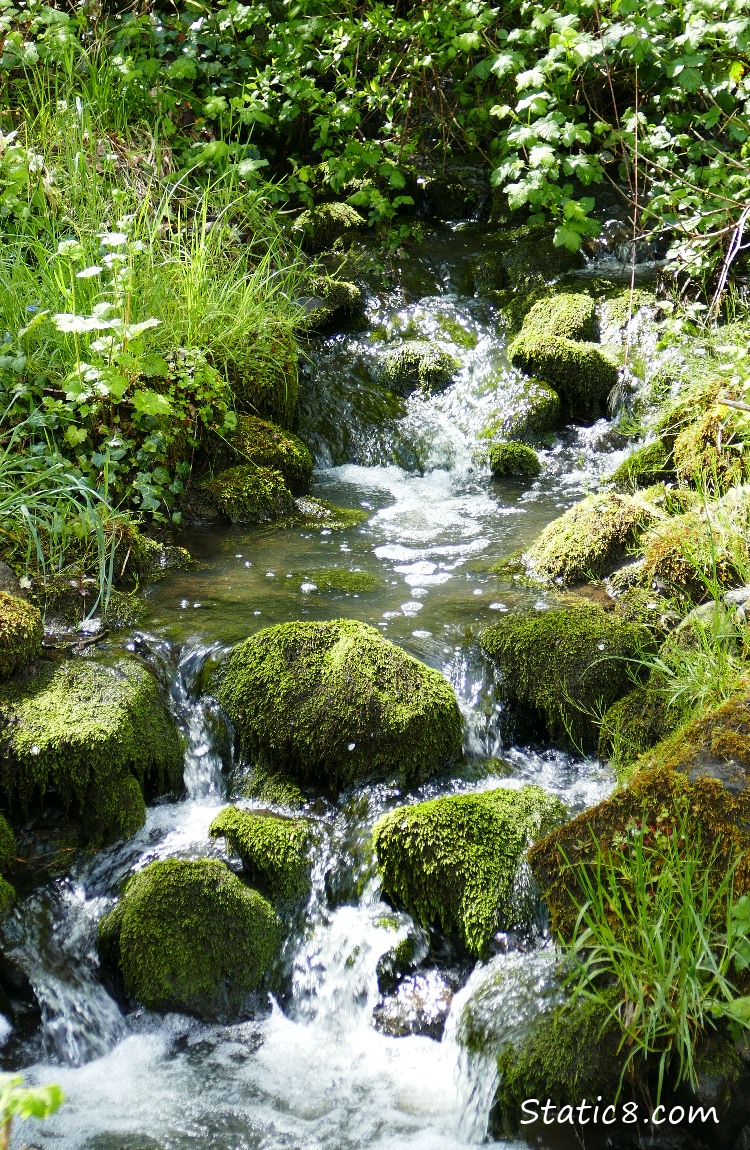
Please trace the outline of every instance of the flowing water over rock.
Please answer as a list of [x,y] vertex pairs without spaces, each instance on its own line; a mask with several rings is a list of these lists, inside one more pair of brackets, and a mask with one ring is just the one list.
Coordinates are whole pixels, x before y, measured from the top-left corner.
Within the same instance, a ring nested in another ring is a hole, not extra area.
[[[492,564],[529,543],[542,527],[611,471],[622,457],[622,440],[609,422],[565,429],[542,454],[545,469],[535,482],[492,481],[476,455],[477,432],[516,378],[505,357],[505,336],[491,304],[461,293],[461,273],[472,247],[461,230],[441,233],[414,263],[411,289],[370,300],[366,329],[332,337],[315,350],[304,387],[299,429],[316,453],[315,496],[369,513],[363,525],[344,530],[226,528],[185,539],[199,565],[150,588],[148,630],[127,640],[127,648],[149,661],[169,687],[171,706],[185,739],[184,800],[151,806],[146,824],[134,838],[78,863],[69,878],[47,884],[16,908],[6,932],[5,948],[33,986],[42,1014],[39,1030],[6,1036],[5,1064],[30,1067],[30,1079],[60,1081],[69,1102],[33,1136],[41,1147],[74,1150],[452,1150],[483,1140],[495,1081],[491,1049],[551,1002],[552,952],[537,949],[538,938],[505,941],[509,951],[473,968],[449,955],[423,966],[408,988],[410,1018],[448,1019],[442,1042],[419,1032],[396,1038],[373,1025],[381,1000],[378,961],[415,927],[382,901],[370,841],[371,826],[382,812],[401,803],[444,794],[536,782],[579,810],[608,792],[613,780],[601,766],[557,751],[504,745],[492,673],[481,657],[474,637],[496,615],[547,596],[495,575]],[[368,787],[315,806],[313,878],[310,900],[287,934],[270,1008],[259,999],[253,1015],[231,1025],[211,1025],[177,1015],[159,1016],[118,1002],[97,967],[95,927],[130,872],[162,857],[227,857],[207,829],[227,793],[231,735],[217,706],[206,694],[207,672],[225,646],[277,621],[343,617],[364,620],[448,677],[458,696],[464,718],[467,761],[459,774],[404,797],[395,786]],[[372,418],[375,368],[383,347],[403,337],[444,341],[463,365],[453,386],[434,398],[412,397],[384,424]],[[322,590],[321,568],[374,575],[371,591]],[[486,1046],[466,1043],[467,1030],[486,1034]]]

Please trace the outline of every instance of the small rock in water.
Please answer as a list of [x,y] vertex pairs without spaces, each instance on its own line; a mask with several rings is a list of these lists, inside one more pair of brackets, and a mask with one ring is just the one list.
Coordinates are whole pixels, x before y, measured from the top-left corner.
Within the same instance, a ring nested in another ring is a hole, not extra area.
[[373,1012],[374,1026],[381,1032],[393,1037],[403,1037],[409,1035],[424,1035],[439,1040],[442,1036],[453,997],[459,988],[460,980],[456,973],[431,970],[409,976],[402,981],[393,995],[385,997],[378,1003]]

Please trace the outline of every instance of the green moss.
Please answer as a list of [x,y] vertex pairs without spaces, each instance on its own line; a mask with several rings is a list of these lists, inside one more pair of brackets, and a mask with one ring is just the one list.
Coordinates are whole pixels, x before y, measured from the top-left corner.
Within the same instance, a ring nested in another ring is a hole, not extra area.
[[321,499],[309,496],[295,500],[294,522],[313,529],[344,530],[357,526],[366,521],[370,513],[360,508],[343,508]]
[[537,441],[561,426],[562,414],[560,396],[542,380],[524,378],[514,381],[504,378],[502,382],[503,390],[503,404],[490,415],[478,435],[478,440],[526,440]]
[[307,252],[316,253],[329,249],[335,241],[349,236],[364,227],[366,221],[354,208],[345,203],[335,202],[318,206],[302,212],[295,222],[294,229],[302,238],[303,246]]
[[347,569],[333,567],[309,569],[308,571],[291,573],[290,583],[297,589],[304,587],[320,592],[369,593],[384,587],[384,581],[372,573],[361,571],[351,571]]
[[662,692],[646,687],[640,687],[630,692],[608,709],[602,719],[599,735],[598,750],[599,757],[610,761],[621,780],[627,778],[633,764],[638,757],[656,744],[668,734],[673,725],[669,715],[666,697]]
[[255,891],[248,889],[224,864],[214,859],[189,861],[171,859],[151,863],[130,879],[119,907],[103,920],[100,930],[101,955],[117,955],[127,991],[149,1009],[184,1011],[208,1019],[231,1016],[242,1009],[250,993],[256,989],[275,954],[279,938],[278,922],[270,905]]
[[523,328],[546,334],[552,334],[569,340],[594,342],[596,338],[596,311],[594,299],[585,294],[563,292],[541,299],[531,307],[524,320]]
[[546,225],[528,226],[505,230],[492,237],[488,237],[484,252],[472,269],[475,289],[481,292],[492,292],[504,289],[514,289],[515,293],[525,293],[544,287],[561,275],[572,269],[584,265],[583,253],[572,253],[565,249],[554,245],[552,232]]
[[503,671],[500,689],[504,697],[514,705],[524,725],[538,735],[545,733],[554,741],[589,749],[596,745],[597,718],[632,687],[631,661],[640,657],[649,646],[650,636],[644,628],[623,622],[593,605],[585,605],[507,615],[481,634],[481,647]]
[[263,763],[255,763],[242,785],[241,792],[244,797],[257,800],[271,805],[294,810],[300,810],[306,805],[307,797],[294,780],[280,772],[271,771]]
[[655,522],[658,514],[656,508],[642,497],[607,493],[601,493],[587,497],[549,524],[528,550],[525,557],[530,573],[543,580],[554,580],[566,586],[601,577],[610,572],[624,560],[629,549],[633,548],[645,529]]
[[238,410],[268,420],[286,429],[292,426],[297,405],[299,390],[298,363],[299,351],[293,334],[285,329],[248,333],[248,348],[246,354],[240,354],[236,361],[226,365],[232,391]]
[[214,434],[209,445],[209,454],[213,467],[218,471],[239,464],[248,464],[280,473],[289,489],[295,493],[305,490],[311,481],[313,465],[312,457],[306,445],[296,436],[268,422],[253,416],[238,414],[236,429],[224,437]]
[[689,424],[680,431],[675,441],[673,452],[675,470],[680,481],[685,484],[696,487],[701,491],[725,492],[733,485],[747,481],[750,476],[750,444],[727,425],[727,408],[715,403],[698,420]]
[[489,463],[492,473],[496,477],[535,477],[541,472],[542,466],[536,452],[530,447],[522,443],[512,441],[507,443],[497,443],[490,446],[489,453]]
[[134,594],[127,594],[112,589],[104,615],[104,621],[108,627],[114,630],[131,630],[142,624],[148,615],[148,608],[146,602]]
[[6,678],[14,673],[41,653],[43,630],[41,615],[38,609],[22,599],[0,590],[0,679]]
[[[423,932],[413,927],[408,934],[381,956],[378,960],[376,970],[378,985],[381,994],[391,994],[395,992],[398,984],[405,975],[416,969],[429,953],[429,946]],[[387,925],[379,921],[378,926]]]
[[233,523],[245,524],[271,521],[289,513],[293,506],[293,498],[280,472],[251,464],[232,467],[201,483],[201,490],[211,503]]
[[637,772],[650,771],[659,765],[685,775],[692,781],[705,775],[718,780],[730,791],[735,792],[750,788],[750,699],[743,693],[705,711],[660,742],[641,758],[636,765]]
[[242,810],[236,807],[227,807],[212,822],[208,833],[213,837],[223,836],[229,849],[240,856],[243,867],[252,881],[260,883],[274,901],[285,902],[297,900],[308,892],[310,883],[310,825],[307,819],[295,819],[261,811]]
[[0,919],[5,917],[9,914],[16,902],[16,892],[14,887],[5,879],[0,876]]
[[418,340],[410,340],[387,352],[383,358],[380,371],[380,380],[383,385],[400,394],[407,395],[416,390],[429,394],[444,390],[452,383],[460,367],[458,360],[445,349],[434,343]]
[[584,1100],[595,1106],[597,1097],[605,1100],[604,1105],[617,1098],[623,1055],[620,1050],[621,1030],[601,1003],[582,1001],[575,1005],[569,1001],[555,1011],[540,1016],[530,1032],[518,1041],[505,1044],[498,1057],[498,1085],[490,1118],[490,1133],[495,1137],[511,1137],[521,1132],[522,1104],[526,1099],[538,1099],[541,1107],[548,1098],[555,1107],[570,1106],[575,1107]]
[[243,752],[251,761],[262,760],[271,768],[339,790],[360,779],[399,777],[407,786],[432,776],[461,755],[461,719],[453,690],[440,673],[425,666],[383,638],[376,629],[352,620],[336,620],[328,622],[291,622],[265,629],[234,648],[217,694],[236,729]]
[[[0,736],[4,751],[0,768],[0,784],[9,804],[19,803],[26,810],[35,794],[41,797],[49,787],[54,787],[68,808],[72,805],[80,818],[106,827],[102,837],[120,838],[123,817],[132,819],[133,804],[139,805],[133,788],[122,779],[129,774],[158,794],[181,786],[183,756],[179,736],[155,678],[138,660],[122,658],[110,664],[77,658],[57,665],[44,664],[30,676],[18,678],[0,686]],[[128,805],[129,816],[117,811],[117,799],[107,799],[108,811],[93,811],[92,804],[105,795],[111,784]]]
[[8,871],[15,860],[17,853],[16,843],[14,834],[9,824],[4,816],[0,813],[0,872],[4,873]]
[[300,326],[303,331],[319,331],[356,315],[362,311],[363,303],[362,292],[356,284],[330,276],[319,276],[311,276],[306,285],[311,296],[305,301],[307,305],[304,318]]
[[146,822],[146,806],[141,787],[138,781],[132,774],[121,773],[116,776],[95,780],[88,789],[81,819],[89,846],[97,846],[116,841],[130,839]]
[[653,442],[639,447],[624,460],[612,474],[610,481],[618,490],[631,492],[655,484],[674,480],[674,472],[671,462],[671,453],[662,439],[658,439]]
[[566,813],[560,801],[533,785],[517,790],[501,788],[477,794],[444,797],[391,811],[377,822],[372,835],[385,895],[410,913],[424,926],[437,926],[475,957],[486,957],[492,937],[498,930],[516,925],[525,908],[519,907],[515,880],[524,851],[535,839],[563,821]]
[[151,583],[160,581],[172,572],[190,569],[192,562],[191,556],[185,548],[167,544],[154,540],[144,535],[130,524],[125,524],[115,554],[115,568],[138,583]]
[[533,376],[538,376],[554,386],[568,405],[574,415],[586,418],[592,418],[605,413],[608,397],[617,384],[620,364],[620,356],[610,349],[592,343],[578,342],[546,332],[539,333],[527,328],[526,322],[520,333],[508,348],[508,356],[513,364]]

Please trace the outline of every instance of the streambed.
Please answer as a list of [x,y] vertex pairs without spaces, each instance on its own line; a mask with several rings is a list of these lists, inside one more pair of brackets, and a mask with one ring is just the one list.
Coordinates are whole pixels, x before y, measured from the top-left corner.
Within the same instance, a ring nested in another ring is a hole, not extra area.
[[[381,1006],[377,960],[411,929],[407,915],[395,915],[382,901],[369,839],[373,823],[383,811],[416,798],[533,782],[558,795],[575,811],[608,794],[614,780],[602,765],[551,749],[506,745],[491,669],[482,659],[475,636],[500,613],[549,601],[543,592],[495,575],[490,566],[528,544],[544,526],[609,474],[624,457],[626,443],[609,421],[565,429],[542,454],[544,469],[537,481],[496,481],[477,459],[477,432],[517,378],[506,361],[503,327],[491,303],[465,293],[463,268],[482,245],[481,229],[460,227],[436,231],[413,258],[408,284],[369,299],[366,323],[317,343],[305,371],[299,430],[317,458],[313,495],[368,512],[366,522],[344,530],[226,528],[191,534],[184,539],[198,565],[148,589],[149,621],[139,632],[103,645],[139,652],[170,685],[173,709],[186,739],[184,800],[152,806],[145,826],[131,841],[101,851],[26,897],[5,928],[5,947],[27,974],[43,1010],[40,1029],[5,1033],[4,1065],[28,1068],[29,1079],[60,1082],[69,1101],[32,1136],[40,1147],[66,1150],[452,1150],[484,1140],[494,1085],[493,1060],[469,1059],[460,1044],[462,1013],[471,1001],[492,1017],[496,1034],[511,1034],[549,998],[552,960],[541,938],[504,941],[506,950],[476,969],[448,955],[428,960],[395,1011],[399,1019],[447,1019],[441,1042],[424,1034],[393,1037],[372,1025]],[[342,617],[363,620],[450,679],[462,707],[467,761],[461,772],[404,797],[396,786],[378,785],[314,804],[315,858],[312,895],[284,948],[270,1010],[260,1001],[255,1016],[233,1025],[209,1025],[177,1015],[124,1012],[104,984],[95,955],[96,922],[114,900],[124,876],[156,858],[226,856],[207,828],[228,794],[221,715],[200,693],[202,665],[225,647],[274,622]],[[446,341],[463,366],[456,383],[440,396],[409,399],[404,416],[385,424],[366,417],[370,369],[384,338],[399,334]],[[322,573],[331,569],[372,575],[372,590],[325,590]]]

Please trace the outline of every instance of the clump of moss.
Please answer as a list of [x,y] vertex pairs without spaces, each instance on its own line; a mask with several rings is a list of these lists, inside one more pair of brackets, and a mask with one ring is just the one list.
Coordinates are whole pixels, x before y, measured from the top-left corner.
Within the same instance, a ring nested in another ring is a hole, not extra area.
[[503,380],[504,397],[502,406],[492,413],[478,435],[478,439],[529,440],[535,441],[560,427],[562,420],[562,411],[560,397],[552,388],[541,380],[524,378],[516,381]]
[[96,779],[88,789],[85,806],[81,812],[81,821],[88,844],[95,845],[129,839],[144,825],[146,818],[146,806],[141,786],[133,774],[121,773],[112,778]]
[[657,439],[651,443],[639,447],[624,460],[612,474],[610,481],[617,489],[630,492],[674,479],[674,472],[671,460],[671,452],[662,439]]
[[596,746],[597,718],[632,687],[631,663],[643,655],[650,645],[650,634],[645,628],[621,621],[594,605],[585,605],[507,615],[483,632],[480,640],[482,648],[502,670],[501,692],[514,706],[523,726],[538,736],[546,733],[553,741],[588,749]]
[[304,491],[311,481],[313,465],[312,457],[308,448],[297,436],[273,424],[250,415],[238,414],[235,429],[224,437],[214,434],[209,445],[209,452],[212,464],[218,471],[239,464],[248,464],[280,473],[289,489],[295,493]]
[[574,1003],[568,1001],[555,1011],[540,1015],[529,1033],[519,1040],[505,1044],[498,1055],[498,1085],[490,1117],[490,1133],[495,1137],[513,1137],[521,1131],[522,1103],[528,1099],[549,1100],[555,1107],[574,1106],[584,1099],[594,1105],[597,1097],[611,1100],[618,1096],[619,1081],[624,1058],[620,1049],[622,1034],[620,1027],[601,1003],[585,1001]]
[[317,253],[331,248],[336,240],[347,238],[364,227],[366,221],[355,209],[346,203],[335,202],[318,206],[302,212],[295,222],[294,231],[301,235],[304,249],[312,253]]
[[161,581],[171,572],[189,569],[192,562],[190,554],[185,548],[157,541],[143,534],[131,525],[127,523],[123,528],[115,554],[115,567],[126,574],[137,583],[149,583]]
[[244,810],[228,806],[212,822],[208,833],[213,837],[223,836],[229,849],[240,856],[243,867],[252,881],[261,884],[273,901],[284,902],[294,901],[304,896],[309,889],[310,875],[310,861],[308,851],[310,843],[310,825],[307,819],[290,818],[268,812]]
[[727,409],[715,403],[698,420],[689,424],[680,431],[675,441],[673,452],[675,472],[682,483],[718,493],[726,492],[733,485],[747,481],[750,476],[750,445],[728,427]]
[[530,573],[543,580],[554,580],[564,585],[570,585],[601,577],[610,572],[623,560],[645,530],[657,520],[658,512],[654,506],[641,497],[610,493],[600,493],[587,497],[548,525],[531,546],[525,556]]
[[266,419],[284,428],[292,427],[296,410],[299,392],[298,358],[299,350],[293,333],[282,328],[265,332],[248,333],[248,349],[244,354],[241,349],[235,361],[225,363],[237,410]]
[[247,524],[271,521],[289,513],[293,509],[294,499],[279,471],[246,463],[227,469],[201,483],[201,490],[213,505],[234,524]]
[[0,918],[4,918],[9,914],[16,902],[16,892],[14,887],[4,878],[0,877]]
[[584,258],[582,252],[574,253],[554,245],[552,232],[546,225],[528,225],[514,229],[504,230],[493,237],[489,237],[481,258],[477,261],[472,270],[475,289],[481,292],[493,292],[504,289],[514,289],[515,293],[526,293],[546,286],[553,280],[574,268],[583,266]]
[[552,334],[569,340],[594,342],[596,338],[596,311],[594,299],[584,293],[567,293],[563,292],[541,299],[532,306],[525,317],[523,328]]
[[537,838],[564,821],[565,809],[558,799],[531,785],[516,791],[501,788],[477,794],[445,797],[397,809],[380,818],[372,834],[385,895],[410,913],[424,926],[437,926],[475,957],[486,958],[493,935],[502,928],[517,925],[524,908],[519,907],[515,880],[524,851]]
[[492,474],[496,477],[536,477],[541,471],[542,467],[541,462],[536,452],[530,447],[522,443],[512,441],[505,443],[497,443],[490,446],[489,453],[489,463]]
[[362,291],[356,284],[330,276],[317,275],[309,278],[306,285],[310,295],[305,301],[306,305],[305,316],[300,325],[301,329],[308,332],[321,331],[335,323],[351,318],[362,311],[363,303]]
[[446,349],[434,343],[418,340],[410,340],[384,354],[380,370],[380,380],[383,385],[400,394],[407,395],[416,390],[428,395],[444,390],[453,382],[460,367],[458,360]]
[[[644,824],[652,829],[669,828],[678,807],[688,810],[687,832],[719,883],[734,866],[734,893],[737,898],[750,890],[750,842],[747,829],[750,824],[750,788],[733,792],[711,775],[711,762],[701,763],[698,750],[692,766],[679,732],[657,746],[643,761],[644,767],[632,775],[629,784],[534,845],[529,852],[529,861],[549,909],[553,932],[564,939],[572,939],[580,907],[586,898],[574,880],[576,866],[587,867],[593,879],[601,859],[620,849],[631,833]],[[703,733],[710,739],[709,723]]]
[[372,573],[361,571],[351,571],[347,569],[333,567],[312,569],[302,572],[291,572],[290,582],[295,588],[299,589],[303,587],[312,588],[320,592],[369,593],[379,589],[384,585],[383,580]]
[[26,601],[0,590],[0,679],[7,678],[40,654],[44,630],[41,615],[38,609]]
[[12,829],[4,816],[0,813],[0,872],[5,873],[9,870],[15,860],[17,852],[15,837]]
[[0,735],[4,750],[0,771],[0,785],[10,805],[18,803],[26,811],[34,795],[41,797],[52,786],[86,826],[99,827],[97,842],[119,838],[125,825],[132,834],[134,811],[146,812],[127,777],[156,793],[176,790],[181,785],[183,755],[179,736],[157,683],[149,671],[135,659],[122,658],[110,664],[75,658],[57,665],[42,665],[30,677],[17,678],[0,686]]
[[608,398],[618,382],[620,358],[613,350],[588,342],[578,342],[547,332],[538,332],[529,328],[525,322],[520,333],[508,348],[508,354],[512,363],[531,375],[539,376],[557,389],[574,415],[584,418],[594,418],[605,411]]
[[217,694],[235,727],[242,751],[252,761],[258,760],[303,782],[312,781],[339,790],[360,779],[399,777],[407,786],[432,776],[461,755],[461,720],[454,692],[444,678],[384,639],[376,629],[350,619],[325,622],[290,622],[262,630],[233,649]]
[[295,781],[281,772],[269,770],[263,763],[255,763],[241,785],[241,793],[244,797],[272,805],[293,810],[300,810],[307,804],[307,797]]
[[368,519],[370,513],[360,508],[343,508],[321,499],[309,496],[294,500],[294,521],[311,528],[333,530],[344,530],[359,525]]
[[279,941],[279,924],[271,907],[261,895],[247,887],[220,860],[168,860],[152,862],[130,880],[119,905],[102,920],[99,930],[100,952],[105,961],[117,960],[127,991],[149,1009],[184,1011],[205,1019],[229,1018],[241,1010],[273,960]]
[[148,614],[148,608],[143,598],[138,597],[134,594],[128,594],[112,589],[103,617],[107,627],[116,630],[130,630],[142,624]]
[[668,734],[675,722],[670,716],[666,696],[662,693],[647,686],[636,688],[612,705],[603,716],[599,734],[598,755],[612,764],[621,780],[627,778],[634,763],[643,753],[653,747]]

